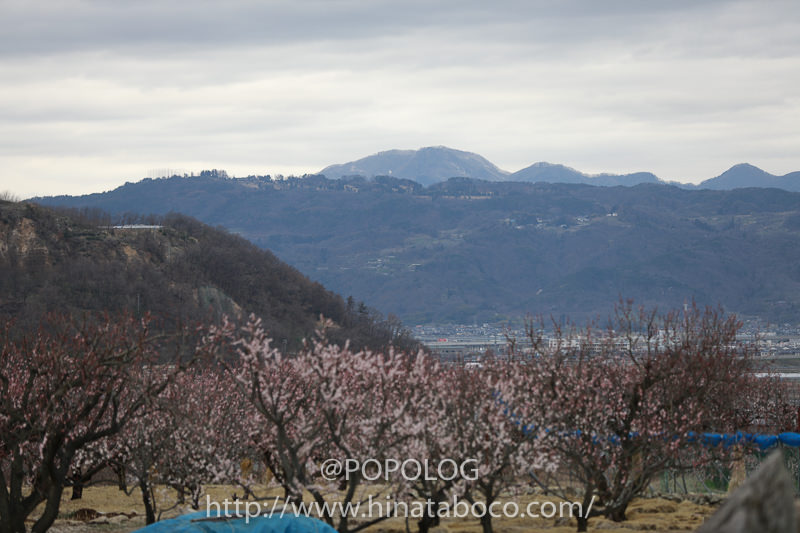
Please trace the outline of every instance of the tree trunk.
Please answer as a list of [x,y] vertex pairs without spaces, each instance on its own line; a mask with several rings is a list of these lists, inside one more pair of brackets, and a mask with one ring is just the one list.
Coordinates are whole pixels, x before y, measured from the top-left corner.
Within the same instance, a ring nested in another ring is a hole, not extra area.
[[440,522],[439,516],[428,516],[426,513],[417,523],[418,529],[418,533],[429,533],[430,528],[438,526]]
[[9,523],[0,524],[0,530],[4,533],[26,533],[24,521],[25,517],[20,514],[15,514],[17,515],[12,516]]
[[195,510],[200,510],[200,498],[202,494],[202,486],[196,485],[190,488],[191,507]]
[[[52,525],[57,517],[63,491],[63,487],[57,483],[53,483],[47,490],[47,497],[44,512],[34,524],[31,529],[31,533],[45,533]],[[23,523],[23,532],[25,531]]]
[[114,470],[116,471],[117,479],[118,489],[122,491],[127,493],[127,484],[126,482],[125,467],[121,466]]
[[155,523],[155,510],[152,502],[150,498],[150,493],[148,485],[146,481],[143,478],[139,483],[140,488],[143,502],[145,509],[146,521],[146,525],[149,525]]
[[599,514],[596,509],[591,508],[595,500],[593,484],[589,483],[585,488],[580,510],[581,511],[579,515],[575,517],[577,521],[577,532],[586,532],[588,528],[588,523],[590,516],[594,516]]
[[25,525],[24,521],[26,517],[20,512],[11,512],[9,517],[2,516],[0,522],[0,533],[26,533]]
[[76,500],[82,498],[83,488],[83,484],[79,481],[75,481],[72,486],[71,500]]
[[627,502],[617,505],[613,506],[606,509],[605,516],[609,519],[615,522],[621,522],[626,520],[626,512],[628,504]]
[[483,533],[493,533],[492,518],[488,510],[488,503],[487,505],[487,509],[486,513],[482,516],[480,520],[482,528]]
[[24,468],[22,458],[15,453],[8,470],[8,479],[6,481],[5,472],[0,471],[0,533],[26,533],[25,520],[32,511],[43,499],[35,490],[30,496],[36,500],[25,502],[22,493],[22,489],[24,477]]
[[[440,503],[445,501],[446,491],[443,487],[434,493],[431,499],[433,503],[432,509],[433,513],[429,513],[428,505],[426,505],[425,514],[417,523],[419,533],[428,533],[430,528],[438,526],[440,523],[440,518],[438,514],[438,511]],[[451,485],[448,483],[447,488]]]
[[339,532],[345,532],[349,531],[348,527],[348,516],[345,514],[343,514],[340,519],[338,525],[335,529]]

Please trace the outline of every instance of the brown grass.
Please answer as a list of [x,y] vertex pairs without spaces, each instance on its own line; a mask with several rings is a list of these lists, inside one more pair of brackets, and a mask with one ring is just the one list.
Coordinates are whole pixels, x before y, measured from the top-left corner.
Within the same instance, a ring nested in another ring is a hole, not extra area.
[[[144,511],[138,489],[128,496],[113,486],[86,487],[82,500],[70,500],[70,491],[66,490],[59,517],[52,531],[59,533],[128,533],[144,526]],[[628,522],[614,523],[600,517],[592,518],[589,523],[589,531],[612,529],[618,532],[641,531],[671,532],[682,531],[693,531],[714,511],[714,507],[699,505],[686,501],[679,503],[659,498],[634,500],[628,511]],[[536,532],[569,533],[576,531],[575,519],[550,518],[494,518],[495,531],[499,533],[523,533]],[[481,527],[477,518],[445,518],[440,526],[435,529],[434,533],[481,533]],[[391,518],[366,530],[375,533],[406,533],[405,518]],[[221,502],[226,498],[230,499],[235,492],[241,497],[242,490],[229,486],[210,486],[206,489],[211,500]],[[528,503],[535,500],[541,502],[548,501],[559,502],[559,500],[539,494],[508,496],[504,501],[515,501],[523,511]],[[92,513],[84,510],[92,510],[107,518],[116,516],[117,524],[93,524],[77,520],[80,511],[85,515],[81,518],[91,517]],[[175,492],[165,488],[159,490],[163,506],[174,503]],[[187,506],[168,512],[162,519],[194,511]],[[282,493],[275,489],[261,489],[258,493],[272,497]],[[409,529],[416,532],[416,518],[409,518]],[[200,509],[205,510],[205,496]]]

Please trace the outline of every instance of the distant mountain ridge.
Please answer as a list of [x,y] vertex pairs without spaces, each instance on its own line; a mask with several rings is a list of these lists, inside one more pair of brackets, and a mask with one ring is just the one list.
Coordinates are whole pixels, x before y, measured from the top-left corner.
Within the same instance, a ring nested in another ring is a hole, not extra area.
[[[596,186],[632,186],[644,183],[666,183],[651,172],[640,172],[625,174],[604,173],[594,175],[585,173],[565,165],[539,162],[512,173],[501,169],[480,155],[442,146],[437,146],[411,150],[388,150],[353,161],[327,166],[318,173],[335,180],[347,176],[361,176],[367,178],[386,176],[412,180],[424,186],[442,182],[453,177],[462,177],[492,181],[508,181],[588,184]],[[723,190],[752,187],[773,187],[800,193],[800,171],[780,176],[775,176],[749,164],[740,164],[734,166],[720,175],[704,181],[698,185],[671,183],[680,187]]]
[[654,174],[647,172],[641,172],[621,175],[615,174],[601,174],[592,176],[563,165],[539,162],[509,175],[508,181],[540,182],[557,183],[576,183],[600,186],[632,186],[642,183],[663,183]]
[[51,205],[98,207],[113,213],[139,212],[162,214],[177,210],[226,228],[267,249],[325,287],[370,303],[385,313],[395,313],[408,324],[495,322],[531,314],[584,317],[607,313],[619,296],[632,297],[639,303],[667,308],[678,307],[694,298],[701,305],[723,305],[730,311],[782,323],[800,320],[800,194],[767,188],[728,191],[692,190],[661,184],[642,184],[631,187],[601,187],[564,183],[532,183],[454,178],[427,187],[395,177],[327,179],[321,176],[272,180],[268,177],[231,178],[210,177],[153,179],[127,184],[110,192],[77,197],[40,198],[38,202]]
[[800,191],[800,170],[781,176],[776,176],[750,164],[743,163],[735,165],[719,176],[706,180],[699,184],[697,188],[720,190],[729,190],[738,188],[759,187],[773,187],[795,192]]
[[441,146],[435,146],[412,150],[389,150],[347,163],[329,166],[319,172],[329,178],[338,178],[357,175],[371,177],[382,175],[410,179],[426,186],[455,177],[467,177],[492,181],[498,181],[507,177],[509,173],[502,170],[481,156],[470,152],[456,150]]

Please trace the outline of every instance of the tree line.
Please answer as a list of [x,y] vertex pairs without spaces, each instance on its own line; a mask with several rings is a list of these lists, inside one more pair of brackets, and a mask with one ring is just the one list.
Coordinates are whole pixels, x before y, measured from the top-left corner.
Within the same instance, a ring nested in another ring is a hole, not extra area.
[[[625,521],[627,507],[663,470],[692,468],[728,458],[732,449],[700,447],[695,434],[705,431],[782,431],[791,420],[779,381],[755,376],[749,369],[754,346],[737,342],[738,320],[714,310],[691,308],[662,315],[622,302],[607,327],[559,328],[546,341],[540,324],[529,323],[527,343],[510,343],[508,357],[489,360],[481,369],[442,363],[421,352],[355,350],[326,340],[330,322],[322,323],[318,336],[293,353],[284,352],[257,317],[238,325],[226,319],[195,332],[155,333],[148,318],[112,317],[85,322],[54,315],[34,334],[4,337],[0,357],[0,533],[23,533],[30,516],[34,533],[46,531],[56,518],[63,490],[84,487],[104,468],[119,473],[120,489],[140,488],[148,524],[165,511],[154,496],[156,487],[171,487],[176,503],[199,507],[207,483],[227,483],[244,498],[262,498],[264,473],[283,489],[284,502],[296,502],[308,493],[315,502],[360,502],[365,485],[396,501],[432,501],[434,511],[418,516],[417,529],[426,532],[440,521],[437,511],[453,496],[487,508],[509,489],[539,487],[570,500],[576,493],[583,504],[593,499],[592,514]],[[434,478],[391,475],[372,486],[364,470],[331,477],[320,469],[330,459],[360,463],[413,460],[430,464],[474,462],[476,474]],[[329,514],[319,517],[343,533],[368,528],[386,517],[367,520]],[[492,516],[479,517],[484,533],[492,532]],[[567,488],[560,485],[568,471],[577,482]],[[585,530],[591,515],[578,518],[578,530]],[[42,503],[44,513],[33,512]]]

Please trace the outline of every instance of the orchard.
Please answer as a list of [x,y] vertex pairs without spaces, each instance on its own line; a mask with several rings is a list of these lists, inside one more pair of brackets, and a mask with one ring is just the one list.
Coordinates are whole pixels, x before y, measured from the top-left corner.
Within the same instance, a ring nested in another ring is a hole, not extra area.
[[[158,508],[155,490],[172,490],[176,504],[200,509],[207,484],[227,484],[246,498],[262,498],[260,481],[266,471],[288,504],[310,498],[328,512],[319,517],[343,533],[365,530],[388,517],[358,519],[332,511],[331,503],[357,504],[368,494],[399,502],[430,501],[443,506],[454,497],[488,508],[502,496],[536,488],[580,502],[594,514],[621,522],[632,499],[644,493],[663,471],[699,467],[706,461],[723,458],[731,449],[702,447],[696,436],[704,431],[779,431],[789,418],[779,382],[752,374],[753,346],[737,341],[738,321],[720,312],[692,307],[663,315],[623,303],[603,326],[573,327],[529,322],[526,337],[509,343],[508,355],[485,360],[481,369],[438,361],[424,353],[354,351],[325,341],[326,324],[294,354],[281,352],[255,317],[240,325],[227,322],[173,335],[153,334],[149,320],[103,317],[81,323],[54,315],[36,334],[20,335],[6,327],[0,357],[0,533],[44,532],[55,522],[63,492],[71,487],[76,497],[101,471],[117,473],[121,490],[139,488],[149,524],[170,509]],[[363,469],[330,474],[323,466],[333,460],[342,464],[379,465],[412,460],[419,464],[475,464],[474,469],[449,476],[413,476]],[[424,532],[440,523],[437,513],[427,512],[412,524]],[[485,533],[493,530],[492,516],[486,513],[478,519]],[[578,518],[578,530],[585,530],[590,516]]]

